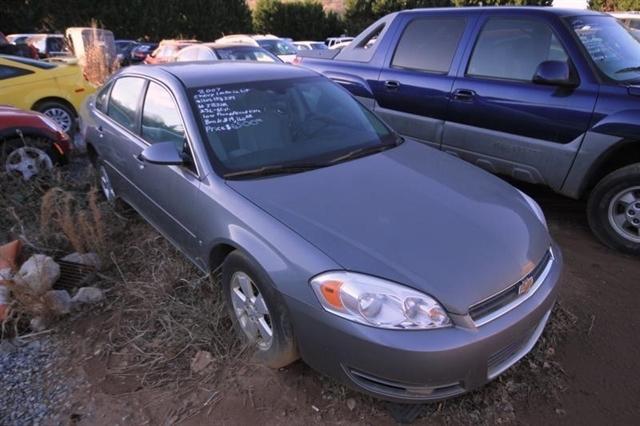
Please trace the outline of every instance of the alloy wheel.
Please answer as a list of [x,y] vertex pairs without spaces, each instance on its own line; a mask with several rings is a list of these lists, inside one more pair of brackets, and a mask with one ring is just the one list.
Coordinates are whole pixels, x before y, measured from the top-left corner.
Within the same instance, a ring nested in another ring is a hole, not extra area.
[[17,174],[21,175],[23,179],[28,180],[32,177],[43,171],[51,170],[53,166],[53,163],[49,155],[40,149],[28,146],[23,146],[12,151],[7,157],[5,163],[5,170],[9,173]]
[[627,189],[620,192],[613,197],[609,205],[608,214],[609,222],[615,232],[626,239],[640,244],[640,186],[635,186]]
[[101,189],[106,199],[109,203],[113,203],[116,197],[111,182],[104,165],[99,165],[99,180]]
[[52,107],[45,110],[43,114],[49,117],[55,121],[60,125],[62,129],[65,133],[69,133],[72,127],[73,119],[70,115],[65,109],[56,107]]
[[273,332],[271,319],[271,315],[267,306],[264,298],[257,287],[246,273],[240,271],[234,273],[231,279],[231,299],[233,307],[233,311],[243,331],[251,342],[256,344],[259,349],[265,351],[271,347],[273,340]]

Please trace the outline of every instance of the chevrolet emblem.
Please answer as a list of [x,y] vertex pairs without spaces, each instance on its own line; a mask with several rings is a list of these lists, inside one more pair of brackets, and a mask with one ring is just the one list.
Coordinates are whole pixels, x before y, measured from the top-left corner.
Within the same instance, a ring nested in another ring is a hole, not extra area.
[[529,276],[522,280],[518,288],[518,295],[522,295],[528,293],[531,289],[533,287],[534,281],[533,277]]

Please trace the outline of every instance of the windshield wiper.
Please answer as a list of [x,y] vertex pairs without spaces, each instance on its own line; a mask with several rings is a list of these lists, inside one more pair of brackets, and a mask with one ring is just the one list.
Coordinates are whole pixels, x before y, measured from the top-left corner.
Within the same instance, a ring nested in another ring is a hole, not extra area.
[[329,161],[329,164],[333,164],[344,161],[368,155],[375,153],[384,151],[391,148],[398,146],[404,140],[399,136],[394,142],[370,146],[365,147],[356,149]]
[[624,73],[629,72],[640,71],[640,66],[631,66],[633,67],[629,67],[623,68],[615,72],[615,74]]
[[260,177],[272,175],[298,173],[315,169],[328,166],[327,164],[319,163],[312,163],[314,164],[274,165],[261,167],[254,169],[230,172],[223,175],[224,178],[249,177]]

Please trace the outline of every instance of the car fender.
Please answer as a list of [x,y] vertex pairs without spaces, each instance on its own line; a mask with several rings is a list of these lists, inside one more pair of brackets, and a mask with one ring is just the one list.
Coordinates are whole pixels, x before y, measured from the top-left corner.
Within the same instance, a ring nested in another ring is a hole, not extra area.
[[372,89],[366,80],[361,77],[351,74],[328,70],[322,73],[324,75],[345,88],[353,95],[359,98],[373,99],[374,97]]
[[627,109],[607,116],[593,126],[591,131],[594,132],[626,139],[636,140],[640,138],[640,109]]
[[31,137],[42,138],[53,141],[57,141],[59,137],[56,133],[50,132],[46,130],[41,128],[29,127],[12,127],[0,129],[0,140],[15,138],[19,138],[21,134],[26,137]]
[[306,304],[318,303],[307,281],[316,274],[330,270],[340,269],[340,265],[319,249],[303,238],[286,225],[266,212],[244,197],[234,191],[229,191],[225,184],[215,184],[211,186],[204,186],[204,192],[217,202],[212,204],[207,202],[196,208],[207,209],[216,220],[212,221],[205,219],[198,226],[198,234],[212,236],[200,244],[196,260],[203,270],[210,272],[219,267],[231,248],[242,251],[246,255],[269,277],[272,283],[279,291]]

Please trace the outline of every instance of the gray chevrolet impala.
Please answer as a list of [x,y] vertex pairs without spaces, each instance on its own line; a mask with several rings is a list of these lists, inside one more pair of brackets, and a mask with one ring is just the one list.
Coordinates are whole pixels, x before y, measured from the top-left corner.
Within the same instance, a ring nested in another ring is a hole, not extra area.
[[257,358],[271,367],[282,367],[301,357],[310,366],[374,396],[396,402],[422,402],[455,396],[476,388],[497,377],[531,350],[542,333],[555,301],[562,264],[560,251],[549,235],[541,208],[531,198],[490,174],[411,139],[402,139],[337,84],[308,70],[280,64],[201,62],[148,67],[129,67],[112,77],[94,97],[89,98],[82,112],[82,133],[106,198],[113,203],[119,198],[134,208],[205,273],[221,267],[223,290],[237,334],[254,346]]

